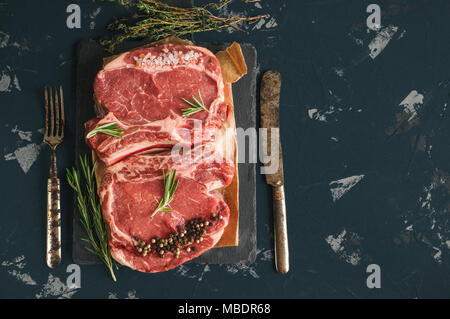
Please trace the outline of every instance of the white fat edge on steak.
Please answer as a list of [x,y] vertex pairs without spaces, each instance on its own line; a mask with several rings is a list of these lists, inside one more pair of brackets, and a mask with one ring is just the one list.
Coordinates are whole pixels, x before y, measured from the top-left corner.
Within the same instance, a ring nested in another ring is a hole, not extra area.
[[[123,140],[129,135],[148,130],[151,132],[155,132],[162,133],[166,132],[172,134],[172,139],[167,141],[167,144],[174,144],[180,141],[181,136],[175,133],[178,127],[185,123],[185,120],[178,116],[173,118],[167,117],[164,119],[156,121],[149,121],[145,124],[137,125],[129,125],[125,124],[118,119],[116,117],[113,113],[107,113],[109,114],[99,121],[97,125],[100,125],[104,123],[115,122],[119,123],[120,126],[126,130],[122,134]],[[99,144],[98,148],[103,150],[107,150],[109,145],[111,144],[111,140],[106,140]],[[127,129],[134,128],[136,127],[139,126],[139,129],[132,132],[127,132]],[[129,148],[123,150],[125,155],[129,153]],[[120,158],[123,154],[117,152],[118,156],[114,156]],[[134,148],[138,149],[138,145],[142,145],[137,143]],[[145,145],[145,142],[141,143]]]
[[[148,131],[154,133],[168,133],[171,138],[164,141],[158,141],[158,144],[163,145],[175,145],[179,143],[190,145],[192,140],[196,133],[194,129],[189,137],[183,136],[182,131],[177,129],[182,126],[191,119],[185,119],[179,116],[168,117],[158,121],[148,122],[148,125],[140,125],[139,129],[129,132],[125,131],[129,128],[133,128],[136,126],[129,126],[122,123],[111,113],[108,113],[108,115],[100,121],[97,125],[110,122],[118,122],[125,130],[122,135],[124,141],[129,136],[134,134],[148,130]],[[165,149],[155,147],[148,150],[140,151],[152,144],[151,141],[143,141],[139,143],[135,143],[128,147],[114,153],[114,157],[110,158],[108,162],[113,162],[117,159],[125,158],[130,154],[161,151]],[[223,141],[226,130],[213,128],[201,128],[202,137],[202,142],[206,142],[213,138],[218,141],[216,145],[219,145],[216,152],[223,156],[224,152],[227,148]],[[107,151],[110,146],[114,144],[115,140],[107,139],[98,145],[98,150]]]
[[[180,159],[180,161],[175,161],[171,154],[167,152],[149,155],[141,154],[115,164],[107,168],[106,174],[114,177],[115,181],[120,182],[130,182],[130,177],[134,175],[132,181],[136,183],[153,180],[149,178],[149,172],[159,170],[163,167],[176,169],[179,175],[194,180],[198,169],[198,165],[191,165],[194,163],[221,163],[221,161],[230,167],[234,167],[233,161],[223,158],[220,153],[216,153],[216,148],[212,151],[204,148],[207,146],[212,148],[210,144],[195,147],[185,155],[192,161]],[[226,186],[218,179],[213,182],[201,183],[210,191],[216,190]],[[163,179],[162,175],[158,175],[155,179]],[[213,170],[217,169],[214,165],[210,168]],[[132,171],[132,174],[125,174]],[[140,171],[138,168],[142,168]]]

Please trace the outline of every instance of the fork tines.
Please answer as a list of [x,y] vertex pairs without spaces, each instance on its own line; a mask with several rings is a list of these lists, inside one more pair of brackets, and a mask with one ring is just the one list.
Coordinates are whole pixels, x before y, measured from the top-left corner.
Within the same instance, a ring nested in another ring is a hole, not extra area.
[[[51,88],[45,87],[44,93],[45,101],[45,124],[44,141],[48,143],[53,145],[61,142],[64,136],[65,117],[64,116],[64,107],[63,90],[61,86],[59,88]],[[49,109],[49,104],[50,106],[50,112]]]

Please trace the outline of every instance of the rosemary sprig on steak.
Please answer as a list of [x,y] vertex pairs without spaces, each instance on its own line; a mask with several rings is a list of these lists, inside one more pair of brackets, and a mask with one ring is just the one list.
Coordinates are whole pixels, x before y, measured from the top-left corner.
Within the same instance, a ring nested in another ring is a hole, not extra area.
[[246,32],[235,25],[242,22],[255,23],[266,15],[261,15],[250,17],[239,17],[235,16],[221,17],[214,15],[210,10],[218,10],[233,1],[231,0],[222,0],[199,7],[182,8],[168,5],[156,0],[106,0],[112,2],[136,9],[140,12],[130,17],[117,19],[107,27],[109,30],[118,32],[112,38],[99,41],[109,51],[113,53],[117,45],[128,39],[146,38],[150,40],[154,41],[172,36],[181,36],[198,32],[217,30],[228,28],[230,27],[242,32]]
[[110,135],[118,138],[121,139],[123,138],[122,134],[124,130],[125,129],[121,127],[116,123],[118,122],[112,122],[99,126],[96,127],[86,135],[88,139],[100,133]]
[[200,90],[198,90],[199,99],[192,95],[193,101],[189,101],[189,100],[183,98],[182,100],[192,107],[189,108],[183,108],[182,111],[182,116],[185,117],[194,114],[198,112],[203,111],[209,112],[210,111],[206,108],[202,98]]
[[171,212],[172,208],[168,205],[172,202],[174,194],[178,186],[179,181],[176,177],[176,170],[170,169],[168,174],[165,174],[165,172],[163,169],[164,192],[162,199],[160,201],[158,206],[151,216],[151,220],[159,212]]
[[66,176],[69,184],[76,192],[77,203],[80,214],[80,220],[87,234],[87,238],[81,239],[88,244],[85,249],[98,256],[107,267],[114,281],[116,281],[113,266],[117,268],[117,263],[112,259],[108,242],[107,228],[102,215],[102,210],[96,190],[95,173],[95,169],[96,163],[91,166],[87,155],[80,155],[81,173],[74,167],[66,170]]

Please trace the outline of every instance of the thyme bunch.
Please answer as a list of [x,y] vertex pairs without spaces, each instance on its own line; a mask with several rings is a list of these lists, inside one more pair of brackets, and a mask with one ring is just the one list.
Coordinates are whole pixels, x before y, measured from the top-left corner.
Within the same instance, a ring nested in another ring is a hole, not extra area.
[[242,22],[255,23],[266,15],[261,15],[249,17],[238,17],[234,16],[224,17],[220,17],[212,13],[211,10],[218,10],[234,0],[221,0],[215,3],[209,3],[203,6],[199,7],[182,8],[166,4],[156,0],[101,0],[120,4],[127,7],[136,9],[140,12],[129,17],[117,19],[112,23],[107,26],[108,30],[116,32],[111,38],[99,40],[100,42],[109,52],[114,52],[117,45],[128,39],[146,38],[155,41],[172,36],[181,36],[192,33],[224,29],[230,27],[242,32],[246,32],[235,25]]

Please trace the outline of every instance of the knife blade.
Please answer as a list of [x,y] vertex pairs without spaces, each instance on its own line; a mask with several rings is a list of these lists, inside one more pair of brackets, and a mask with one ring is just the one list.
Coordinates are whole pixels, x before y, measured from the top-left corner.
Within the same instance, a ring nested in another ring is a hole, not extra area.
[[[266,150],[267,158],[273,159],[272,155],[272,141],[279,145],[274,145],[273,149],[278,151],[278,157],[274,159],[278,161],[277,169],[266,173],[265,175],[266,183],[272,186],[273,192],[274,235],[275,259],[275,265],[278,272],[284,274],[289,271],[289,256],[287,226],[286,209],[284,186],[284,178],[282,152],[281,144],[279,136],[279,114],[281,86],[281,76],[279,72],[270,70],[265,72],[262,78],[260,94],[261,122],[261,127],[267,129],[267,135],[263,134],[263,146]],[[268,163],[264,160],[265,168],[269,170],[270,167],[277,163]]]

